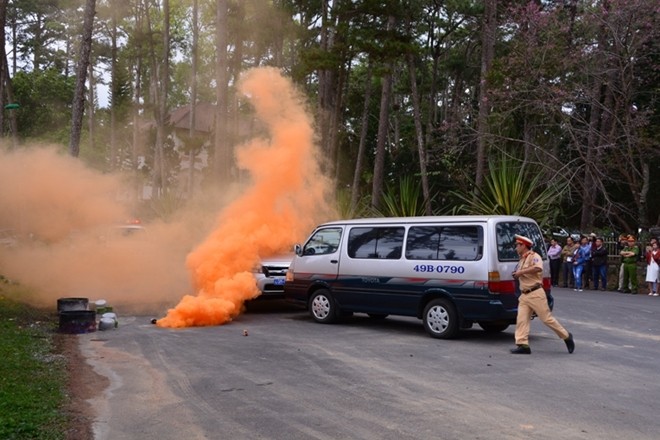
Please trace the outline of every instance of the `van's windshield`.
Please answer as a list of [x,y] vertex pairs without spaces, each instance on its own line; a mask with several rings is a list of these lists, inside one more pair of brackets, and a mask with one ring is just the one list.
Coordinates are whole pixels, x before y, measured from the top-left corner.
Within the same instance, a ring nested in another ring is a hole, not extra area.
[[314,232],[314,234],[309,238],[302,251],[302,255],[324,255],[331,254],[337,251],[341,238],[343,229],[339,227],[330,227],[328,228],[322,228]]
[[533,250],[542,256],[543,260],[547,258],[546,250],[542,235],[538,227],[535,223],[527,222],[501,222],[496,224],[497,248],[499,261],[518,261],[519,257],[515,249],[515,234],[522,235],[534,241]]

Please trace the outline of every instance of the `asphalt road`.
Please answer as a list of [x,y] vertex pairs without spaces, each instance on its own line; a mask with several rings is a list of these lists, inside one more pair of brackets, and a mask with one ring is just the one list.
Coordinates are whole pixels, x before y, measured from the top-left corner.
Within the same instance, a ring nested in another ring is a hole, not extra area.
[[91,401],[98,414],[94,427],[97,440],[146,439],[538,439],[656,439],[660,437],[660,299],[647,296],[555,289],[555,316],[575,335],[576,351],[569,356],[563,342],[537,320],[532,323],[531,356],[508,354],[513,344],[513,326],[501,334],[489,335],[477,329],[465,331],[460,340],[435,340],[427,336],[418,320],[392,317],[380,322],[358,314],[339,325],[317,325],[305,312],[280,302],[256,304],[233,322],[224,326],[175,330],[162,329],[150,324],[151,317],[120,316],[119,329],[80,335],[81,350],[97,372],[108,377],[112,385]]

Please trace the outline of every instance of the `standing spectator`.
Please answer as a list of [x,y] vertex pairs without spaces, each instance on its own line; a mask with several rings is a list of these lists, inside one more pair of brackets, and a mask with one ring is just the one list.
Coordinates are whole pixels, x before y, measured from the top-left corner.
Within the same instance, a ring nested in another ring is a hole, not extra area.
[[[623,284],[624,288],[623,293],[637,294],[638,283],[637,276],[637,263],[639,252],[639,247],[635,245],[636,239],[631,235],[627,237],[627,245],[620,253],[623,262],[624,270],[624,275]],[[630,289],[626,288],[630,285]]]
[[589,290],[592,277],[593,266],[592,261],[592,253],[596,246],[596,234],[592,232],[588,238],[588,243],[590,247],[590,251],[588,259],[585,263],[584,274],[584,288]]
[[645,248],[642,254],[645,260],[646,254],[646,253],[652,249],[654,243],[657,243],[657,239],[655,237],[651,237],[649,240],[649,242]]
[[605,291],[607,287],[607,274],[608,252],[607,248],[603,246],[603,239],[598,237],[595,241],[595,247],[592,251],[592,258],[593,284],[594,290],[599,290],[599,280],[600,282],[601,290]]
[[659,296],[658,287],[658,283],[660,268],[660,250],[658,246],[657,240],[651,243],[651,249],[646,252],[647,269],[646,274],[646,282],[648,283],[649,291],[649,295],[655,296]]
[[591,253],[591,246],[587,238],[583,236],[580,241],[580,246],[576,250],[573,257],[573,273],[575,282],[575,286],[574,291],[583,292],[583,273],[585,268],[586,262],[590,259]]
[[565,245],[562,250],[563,268],[563,288],[574,287],[573,268],[573,256],[577,247],[577,245],[570,236],[568,237]]
[[[624,277],[624,271],[623,258],[619,267],[619,273],[618,292],[624,293],[624,283],[623,285]],[[627,235],[623,234],[619,236],[619,241],[617,247],[618,254],[620,255],[621,251],[627,246]],[[630,289],[630,286],[626,286],[626,288]]]
[[549,248],[547,252],[550,261],[551,281],[552,286],[558,287],[559,283],[559,274],[562,261],[562,247],[558,243],[556,239],[551,239]]

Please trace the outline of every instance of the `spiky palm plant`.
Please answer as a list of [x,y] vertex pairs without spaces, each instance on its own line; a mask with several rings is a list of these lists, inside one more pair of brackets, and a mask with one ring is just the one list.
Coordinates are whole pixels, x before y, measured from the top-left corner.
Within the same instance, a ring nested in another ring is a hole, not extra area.
[[420,216],[424,215],[424,205],[420,196],[421,190],[420,183],[408,175],[400,178],[398,191],[395,184],[388,184],[383,195],[383,207],[375,211],[378,215],[386,217],[401,217]]
[[484,214],[519,215],[533,218],[540,222],[544,222],[557,207],[557,202],[567,185],[550,182],[541,182],[542,174],[536,172],[531,168],[521,166],[512,159],[502,156],[498,162],[492,163],[488,174],[484,180],[483,188],[477,197],[471,192],[461,192],[455,191],[451,193],[463,203],[456,211],[469,214]]
[[344,189],[339,189],[336,194],[336,205],[339,218],[346,219],[370,217],[374,215],[369,205],[370,197],[362,197],[359,199],[356,207],[351,207],[351,197],[350,190]]

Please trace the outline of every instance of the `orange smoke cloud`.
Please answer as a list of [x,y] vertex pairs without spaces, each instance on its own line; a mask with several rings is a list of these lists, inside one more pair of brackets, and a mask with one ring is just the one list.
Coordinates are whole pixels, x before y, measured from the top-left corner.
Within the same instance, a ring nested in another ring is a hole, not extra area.
[[120,187],[116,176],[105,176],[88,169],[79,161],[57,153],[54,149],[28,149],[2,154],[0,164],[0,224],[21,234],[33,234],[46,242],[56,242],[68,237],[71,232],[89,229],[109,220],[119,221],[127,218],[125,207],[115,200]]
[[250,186],[220,213],[217,228],[187,257],[187,265],[192,277],[197,296],[187,295],[156,324],[162,327],[180,327],[218,325],[230,321],[242,311],[244,302],[257,296],[258,292],[252,270],[261,257],[289,250],[294,243],[304,237],[321,218],[327,218],[330,214],[325,207],[330,186],[328,179],[323,177],[317,160],[312,119],[307,113],[302,99],[289,80],[285,78],[275,68],[257,68],[246,73],[240,83],[240,91],[250,98],[258,118],[266,124],[270,136],[266,139],[256,139],[238,148],[236,155],[238,167],[249,171],[252,177]]
[[191,206],[174,221],[168,223],[154,222],[146,225],[146,232],[126,237],[115,227],[130,218],[126,195],[131,192],[124,187],[125,176],[104,174],[87,168],[80,160],[56,152],[54,148],[23,147],[13,152],[0,151],[0,237],[16,240],[14,246],[0,245],[0,275],[19,283],[18,299],[35,305],[54,308],[59,297],[85,297],[92,300],[105,299],[120,313],[154,313],[177,304],[181,291],[190,287],[190,278],[184,266],[186,256],[203,237],[199,232],[210,228],[212,217],[204,210]]

